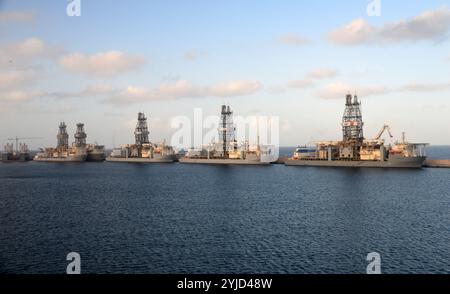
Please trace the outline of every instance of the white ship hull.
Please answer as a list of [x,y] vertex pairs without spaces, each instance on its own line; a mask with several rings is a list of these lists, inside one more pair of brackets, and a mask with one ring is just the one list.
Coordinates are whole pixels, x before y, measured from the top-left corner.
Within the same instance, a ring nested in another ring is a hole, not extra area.
[[270,162],[265,162],[257,160],[235,159],[211,159],[203,158],[205,159],[199,158],[188,158],[184,157],[179,159],[180,164],[181,163],[194,164],[201,164],[222,165],[270,165]]
[[80,155],[78,156],[59,157],[36,157],[33,159],[34,161],[47,162],[82,162],[86,161],[86,155]]
[[134,163],[171,163],[175,161],[174,158],[170,157],[166,158],[128,158],[112,157],[108,157],[107,156],[106,161],[111,162]]

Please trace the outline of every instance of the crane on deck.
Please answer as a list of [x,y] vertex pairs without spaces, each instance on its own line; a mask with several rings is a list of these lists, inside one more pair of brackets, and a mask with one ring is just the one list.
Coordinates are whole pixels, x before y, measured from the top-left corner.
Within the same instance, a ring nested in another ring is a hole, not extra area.
[[378,141],[376,140],[380,140],[381,136],[387,131],[391,139],[392,137],[393,139],[393,136],[390,129],[389,125],[385,124],[373,140]]

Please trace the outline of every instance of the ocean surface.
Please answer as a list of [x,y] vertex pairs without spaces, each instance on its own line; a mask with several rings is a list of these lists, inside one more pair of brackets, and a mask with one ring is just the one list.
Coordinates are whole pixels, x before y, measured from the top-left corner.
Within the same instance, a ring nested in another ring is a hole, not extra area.
[[[450,169],[361,169],[270,166],[219,166],[170,164],[74,163],[69,164],[30,162],[0,164],[0,273],[66,273],[66,254],[77,251],[81,256],[81,273],[365,273],[367,265],[366,257],[369,252],[378,252],[381,256],[381,269],[383,273],[450,273]],[[450,158],[450,147],[434,147],[427,150],[431,158]],[[280,154],[289,154],[293,148],[283,148]]]

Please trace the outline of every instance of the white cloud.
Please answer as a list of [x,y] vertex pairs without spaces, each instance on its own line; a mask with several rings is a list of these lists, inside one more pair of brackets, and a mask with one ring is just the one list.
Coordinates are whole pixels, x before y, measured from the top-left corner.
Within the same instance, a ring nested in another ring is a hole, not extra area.
[[110,85],[100,84],[94,84],[96,85],[91,85],[86,88],[82,93],[83,96],[94,95],[100,95],[109,93],[114,90],[113,89]]
[[[109,85],[93,84],[80,91],[69,92],[65,91],[40,91],[25,89],[22,87],[0,88],[0,108],[7,109],[5,108],[22,106],[33,102],[43,98],[64,99],[69,99],[73,98],[77,99],[89,97],[100,97],[113,95],[118,92]],[[42,106],[41,110],[48,106],[46,102]],[[0,74],[0,83],[2,79]]]
[[317,97],[324,99],[333,99],[345,97],[347,93],[356,91],[358,95],[366,97],[376,95],[381,95],[386,94],[389,92],[386,86],[370,86],[350,85],[345,83],[341,81],[337,81],[328,85],[324,88],[315,93]]
[[383,40],[395,42],[398,41],[434,40],[438,40],[447,37],[450,27],[450,9],[444,6],[437,9],[436,10],[426,11],[415,17],[409,20],[403,20],[396,23],[390,23],[381,28],[379,35]]
[[306,74],[305,78],[298,80],[289,81],[287,84],[288,87],[295,88],[305,88],[309,87],[313,85],[315,80],[325,79],[329,78],[336,77],[338,73],[337,72],[336,70],[323,68],[318,68],[320,69],[315,69],[311,71]]
[[77,98],[81,98],[98,96],[109,95],[113,95],[117,92],[112,86],[104,84],[95,84],[87,86],[84,90],[73,92],[51,92],[43,93],[44,96],[58,99]]
[[2,102],[22,102],[26,100],[28,100],[34,96],[24,91],[19,90],[15,90],[13,91],[3,92],[2,95]]
[[130,87],[127,88],[128,93],[135,96],[139,96],[145,99],[145,96],[151,100],[164,99],[172,99],[183,98],[198,97],[206,94],[206,88],[195,87],[186,80],[179,80],[174,83],[166,83],[161,85],[157,88],[150,90],[140,88]]
[[313,81],[309,79],[304,79],[302,80],[296,80],[290,81],[287,83],[288,87],[295,88],[304,88],[309,87],[313,85]]
[[[256,81],[237,81],[202,87],[193,85],[185,80],[179,80],[174,83],[165,83],[156,88],[152,88],[129,86],[124,89],[117,89],[105,84],[97,84],[91,85],[80,91],[71,93],[65,92],[42,92],[38,95],[43,97],[66,98],[105,97],[104,102],[116,104],[128,104],[152,101],[167,100],[186,98],[219,97],[225,97],[242,96],[254,94],[262,88],[261,84]],[[430,84],[413,82],[406,85],[394,88],[390,88],[380,85],[360,85],[348,84],[342,81],[338,81],[329,84],[314,93],[316,97],[327,99],[338,99],[344,97],[346,94],[356,92],[358,95],[366,97],[398,92],[419,92],[442,91],[450,90],[450,82]],[[274,86],[267,89],[268,93],[277,94],[284,92],[286,88],[279,86]],[[293,81],[287,86],[301,88],[310,86],[302,83],[309,80],[300,80],[298,85]],[[34,97],[38,96],[35,92]]]
[[412,82],[398,89],[398,91],[415,92],[430,92],[441,91],[450,90],[450,82],[444,83],[426,83]]
[[3,44],[0,48],[0,90],[3,91],[22,90],[35,84],[45,73],[43,66],[37,63],[38,62],[44,59],[53,59],[61,53],[62,49],[55,46],[45,44],[45,42],[38,38],[32,37],[21,41],[7,44]]
[[0,71],[0,90],[11,89],[18,88],[27,87],[35,81],[38,77],[38,73],[35,69],[30,69],[20,70],[15,69],[7,71]]
[[190,61],[194,61],[198,60],[198,59],[206,56],[207,54],[207,53],[200,51],[196,49],[194,49],[187,51],[184,55],[184,59]]
[[337,71],[333,69],[319,68],[321,69],[316,69],[309,72],[306,76],[307,79],[323,79],[335,77],[338,75]]
[[40,38],[32,37],[21,41],[0,46],[0,105],[2,108],[20,105],[32,101],[36,98],[42,96],[43,92],[29,90],[45,73],[44,68],[40,65],[32,64],[36,61],[43,59],[54,58],[60,51],[59,47],[46,45]]
[[21,65],[26,64],[35,59],[44,58],[54,58],[59,55],[62,51],[62,49],[56,46],[52,46],[48,45],[42,40],[36,37],[32,37],[22,41],[5,45],[0,48],[0,65],[17,66]]
[[302,46],[310,43],[311,42],[308,38],[304,37],[298,35],[293,33],[289,33],[278,38],[278,42],[285,44],[291,45]]
[[286,90],[287,89],[283,86],[279,85],[274,85],[272,86],[271,86],[267,88],[267,92],[270,94],[280,94],[285,92]]
[[376,29],[368,24],[367,20],[361,19],[357,19],[341,28],[337,29],[333,31],[328,34],[328,39],[333,43],[340,45],[355,45],[367,42],[372,40],[376,33]]
[[163,84],[155,88],[149,88],[129,86],[124,89],[120,89],[114,88],[108,85],[100,84],[91,85],[80,91],[65,92],[10,90],[0,91],[0,111],[12,107],[22,106],[42,98],[65,99],[78,99],[88,97],[95,97],[101,99],[102,102],[120,105],[130,105],[134,103],[143,103],[152,101],[171,100],[186,98],[226,97],[242,96],[254,94],[262,88],[261,84],[257,81],[233,81],[225,83],[221,83],[211,86],[195,86],[184,80],[180,80],[170,84]]
[[207,87],[195,86],[185,80],[179,80],[171,84],[164,84],[154,89],[130,86],[123,90],[118,92],[110,98],[106,99],[106,102],[118,104],[126,104],[151,101],[160,100],[187,98],[216,97],[225,97],[242,96],[254,94],[262,88],[261,84],[257,81],[233,81],[225,83],[220,83],[216,85]]
[[410,19],[388,23],[380,27],[371,26],[365,19],[357,19],[348,24],[329,33],[328,38],[333,44],[348,46],[372,43],[391,43],[409,41],[419,41],[424,40],[439,41],[447,38],[450,30],[450,9],[444,6],[434,10],[426,11]]
[[382,95],[391,93],[404,92],[429,92],[450,91],[450,82],[434,83],[426,83],[412,82],[403,86],[389,88],[385,86],[379,85],[364,86],[362,85],[353,85],[345,83],[341,81],[337,81],[328,85],[322,89],[316,92],[315,95],[320,98],[327,99],[341,98],[350,92],[351,93],[356,92],[360,96],[364,97]]
[[257,81],[233,81],[225,83],[221,83],[212,87],[209,91],[209,96],[225,97],[238,96],[249,95],[259,91],[262,87],[261,83]]
[[107,103],[120,104],[128,104],[164,100],[170,100],[184,98],[221,97],[227,97],[251,95],[258,91],[262,88],[261,84],[257,81],[233,81],[225,83],[221,83],[211,86],[195,86],[185,80],[179,80],[173,83],[166,83],[154,88],[147,88],[143,87],[129,86],[124,89],[120,89],[114,88],[108,85],[100,84],[91,85],[80,91],[72,92],[46,92],[40,93],[40,97],[48,97],[58,99],[93,97],[103,97],[103,101]]
[[30,22],[34,20],[35,16],[36,15],[32,12],[28,11],[4,11],[0,12],[0,23],[7,23]]
[[109,77],[119,75],[131,71],[136,70],[146,62],[143,57],[123,53],[119,51],[109,51],[107,52],[103,52],[91,55],[87,55],[80,53],[75,53],[62,56],[59,60],[59,64],[64,68],[71,71],[87,75],[102,77]]
[[6,91],[0,92],[0,112],[9,108],[23,105],[28,102],[32,101],[36,98],[40,96],[41,96],[42,93],[35,91],[13,90],[8,90]]
[[10,46],[9,47],[9,51],[17,54],[24,57],[38,57],[44,55],[45,55],[45,44],[41,39],[35,38],[29,38],[19,43],[14,44]]

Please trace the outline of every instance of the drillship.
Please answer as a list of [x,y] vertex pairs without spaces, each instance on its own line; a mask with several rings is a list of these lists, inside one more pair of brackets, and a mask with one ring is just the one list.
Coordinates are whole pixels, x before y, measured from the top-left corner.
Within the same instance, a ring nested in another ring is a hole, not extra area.
[[295,152],[293,157],[284,162],[286,165],[309,166],[348,167],[369,167],[392,168],[421,168],[426,160],[424,149],[429,144],[421,143],[410,143],[406,142],[404,132],[402,142],[397,142],[392,145],[385,145],[385,141],[381,139],[382,134],[387,130],[392,139],[392,136],[388,125],[385,125],[374,139],[365,139],[363,135],[363,121],[360,107],[360,103],[357,96],[348,94],[346,98],[345,110],[342,123],[343,141],[337,141],[317,142],[315,147],[298,147]]
[[84,124],[81,123],[77,124],[77,131],[75,134],[75,141],[71,147],[69,147],[68,140],[69,136],[68,136],[66,124],[62,121],[59,126],[59,132],[57,136],[57,148],[48,148],[36,154],[34,158],[35,161],[60,162],[79,162],[86,161],[87,157],[86,137],[88,137],[84,131]]
[[4,151],[1,155],[1,159],[3,162],[14,161],[19,161],[23,162],[32,160],[31,159],[30,152],[28,147],[29,146],[24,143],[17,143],[16,150],[14,150],[14,145],[11,143],[7,143],[4,147]]
[[138,113],[138,121],[134,132],[135,138],[135,144],[129,144],[118,148],[114,148],[110,156],[106,158],[106,161],[117,162],[151,163],[173,163],[176,159],[176,155],[174,149],[163,142],[162,144],[151,143],[149,140],[149,134],[147,122],[147,119],[143,113]]
[[232,165],[236,164],[241,165],[267,165],[271,163],[271,154],[270,150],[261,150],[263,149],[258,142],[257,146],[251,149],[247,141],[242,146],[238,146],[235,135],[235,127],[233,121],[233,113],[230,108],[230,106],[222,105],[221,112],[221,117],[219,125],[219,142],[198,150],[190,149],[185,156],[178,160],[182,163],[213,164],[228,164]]

